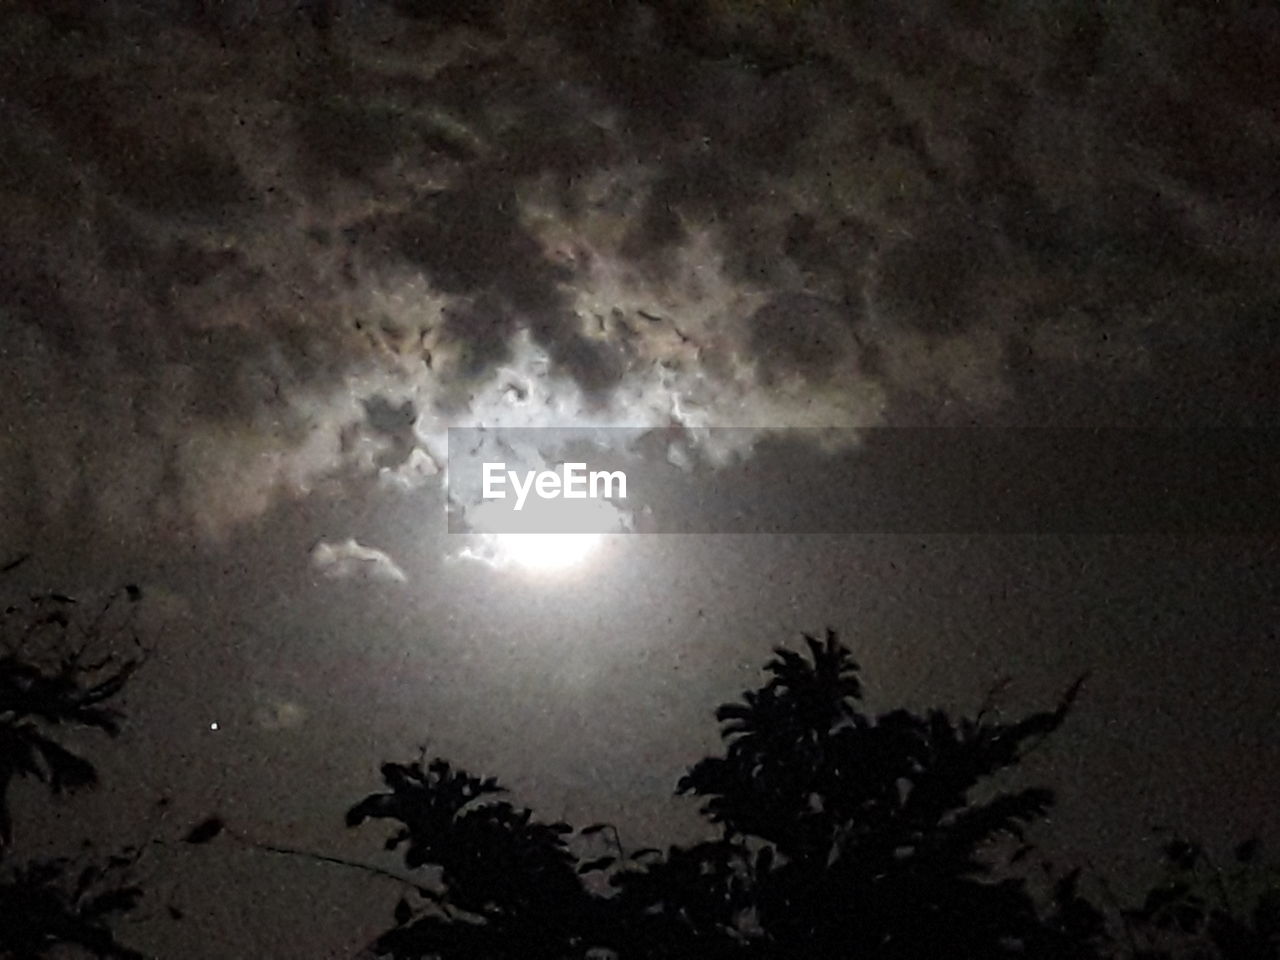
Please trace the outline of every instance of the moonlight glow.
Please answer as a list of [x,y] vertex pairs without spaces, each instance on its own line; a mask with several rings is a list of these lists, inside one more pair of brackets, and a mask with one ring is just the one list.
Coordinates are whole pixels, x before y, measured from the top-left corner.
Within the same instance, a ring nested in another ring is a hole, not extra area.
[[494,568],[505,569],[515,567],[539,573],[566,571],[581,564],[600,547],[606,533],[620,533],[630,528],[630,515],[609,500],[537,500],[526,505],[527,509],[516,513],[512,508],[513,500],[499,501],[489,500],[469,505],[464,516],[473,532],[468,545],[457,556],[483,562]]
[[518,568],[532,573],[547,574],[562,573],[579,566],[600,546],[602,535],[594,533],[484,533],[471,537],[472,543],[455,555],[460,558],[479,561],[499,570]]
[[494,539],[498,560],[534,571],[550,571],[561,570],[578,565],[599,546],[600,535],[588,533],[571,534],[494,534]]

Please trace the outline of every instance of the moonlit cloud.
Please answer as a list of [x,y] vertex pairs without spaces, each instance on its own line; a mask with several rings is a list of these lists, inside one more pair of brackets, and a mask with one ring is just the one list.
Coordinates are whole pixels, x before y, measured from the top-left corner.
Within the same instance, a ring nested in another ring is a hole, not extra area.
[[[1085,85],[1058,17],[1001,8],[1008,22],[970,24],[934,6],[855,15],[844,4],[809,3],[750,14],[719,4],[694,26],[647,7],[549,17],[536,2],[424,33],[389,4],[367,4],[343,23],[344,80],[317,53],[275,34],[268,4],[223,30],[260,32],[261,59],[232,67],[216,37],[180,27],[126,57],[68,61],[34,46],[0,109],[9,137],[0,242],[5,332],[0,408],[22,411],[0,435],[0,535],[20,541],[48,522],[88,522],[119,532],[222,538],[287,499],[342,490],[354,478],[376,478],[391,496],[442,484],[448,426],[682,426],[841,427],[1058,416],[1065,388],[1083,382],[1085,402],[1130,383],[1178,377],[1183,355],[1160,343],[1190,344],[1227,322],[1246,343],[1247,317],[1280,294],[1264,269],[1280,248],[1262,170],[1280,142],[1280,126],[1249,105],[1250,85],[1215,74],[1212,136],[1239,161],[1230,184],[1212,176],[1170,131],[1143,121],[1148,102],[1178,102],[1173,66],[1183,48],[1117,9],[1101,28],[1117,57],[1100,54]],[[752,434],[740,433],[741,450],[682,450],[712,463],[751,451]]]
[[388,555],[378,550],[364,546],[350,538],[336,545],[322,540],[313,548],[311,555],[312,566],[324,577],[330,579],[359,579],[373,582],[396,583],[408,582],[406,575]]

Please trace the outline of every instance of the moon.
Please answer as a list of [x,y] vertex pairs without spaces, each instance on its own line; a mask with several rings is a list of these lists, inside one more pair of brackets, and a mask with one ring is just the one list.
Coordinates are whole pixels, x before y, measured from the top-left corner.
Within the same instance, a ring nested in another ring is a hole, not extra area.
[[495,536],[495,547],[499,559],[533,572],[551,572],[565,570],[579,565],[598,548],[602,536],[592,533],[574,533],[570,534],[499,534]]
[[464,515],[471,530],[470,542],[457,556],[479,561],[498,569],[517,569],[536,574],[562,574],[580,566],[600,548],[606,536],[631,530],[631,516],[624,508],[609,500],[538,501],[522,511],[512,510],[509,503],[491,500],[469,505]]

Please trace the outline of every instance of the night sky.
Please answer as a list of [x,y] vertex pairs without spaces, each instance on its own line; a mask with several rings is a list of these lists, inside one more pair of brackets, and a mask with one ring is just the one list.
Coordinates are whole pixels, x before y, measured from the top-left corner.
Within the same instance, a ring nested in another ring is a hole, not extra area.
[[[654,464],[686,474],[685,517],[713,517],[735,483],[770,517],[788,514],[801,474],[838,486],[851,461],[876,478],[875,430],[1114,426],[1228,430],[1276,426],[1280,299],[1279,13],[1249,4],[844,3],[804,0],[459,3],[122,0],[89,14],[73,1],[0,7],[0,558],[33,555],[0,586],[93,596],[126,581],[144,588],[143,625],[155,652],[128,692],[129,731],[96,752],[103,788],[45,812],[35,788],[21,794],[48,835],[174,836],[210,812],[257,839],[378,861],[381,835],[342,827],[345,808],[377,787],[377,765],[428,750],[503,781],[546,817],[614,821],[639,844],[691,835],[694,804],[670,798],[678,776],[717,743],[713,707],[755,685],[771,646],[833,626],[862,662],[873,705],[975,709],[1000,677],[1009,713],[1049,705],[1081,672],[1092,672],[1075,714],[1024,772],[1060,789],[1047,848],[1123,873],[1146,861],[1159,823],[1221,842],[1276,828],[1280,777],[1276,524],[1245,536],[1209,529],[1124,536],[1063,530],[874,531],[865,501],[845,495],[771,533],[615,535],[558,571],[507,562],[501,538],[446,532],[448,428],[642,427],[661,431]],[[371,878],[227,845],[158,854],[156,902],[122,936],[162,956],[348,957],[388,923],[394,894]],[[689,463],[674,468],[663,444],[678,436]]]

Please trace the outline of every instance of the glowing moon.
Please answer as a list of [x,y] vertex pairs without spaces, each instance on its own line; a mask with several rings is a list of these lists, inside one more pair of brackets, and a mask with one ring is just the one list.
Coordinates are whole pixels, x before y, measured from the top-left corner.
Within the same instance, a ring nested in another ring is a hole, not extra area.
[[579,533],[575,534],[500,534],[495,536],[496,552],[500,558],[529,570],[540,571],[562,570],[577,565],[596,549],[601,539],[599,534]]
[[518,568],[533,574],[565,573],[583,563],[602,544],[603,536],[595,533],[489,533],[471,536],[471,543],[459,552],[455,557],[479,561],[496,570]]
[[602,545],[606,535],[627,530],[630,526],[630,515],[613,502],[605,499],[543,500],[525,505],[528,509],[513,511],[509,502],[490,500],[468,506],[465,514],[471,533],[470,542],[456,556],[479,561],[498,569],[518,568],[535,573],[565,572],[581,564]]

